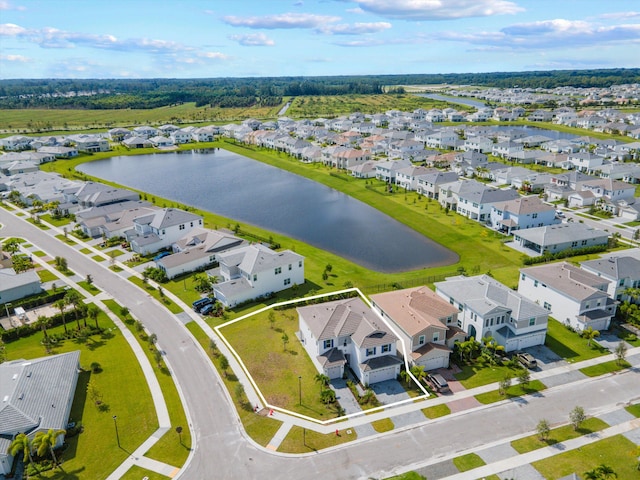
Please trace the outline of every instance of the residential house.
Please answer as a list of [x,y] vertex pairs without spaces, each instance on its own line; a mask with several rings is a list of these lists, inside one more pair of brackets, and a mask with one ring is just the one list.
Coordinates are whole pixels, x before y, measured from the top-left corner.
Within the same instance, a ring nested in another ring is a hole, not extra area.
[[464,180],[441,185],[438,199],[442,206],[474,220],[484,223],[490,221],[491,204],[498,202],[502,202],[512,200],[519,198],[518,192],[512,189],[498,189],[486,186],[485,184],[472,180]]
[[158,135],[158,130],[152,127],[148,126],[140,126],[133,128],[132,132],[133,136],[140,137],[146,139],[148,139],[157,135]]
[[425,178],[431,174],[438,172],[437,170],[419,166],[412,166],[414,165],[397,170],[395,184],[409,191],[413,191],[417,190],[418,182],[421,178]]
[[545,203],[537,196],[530,196],[526,197],[521,197],[510,201],[497,203],[493,204],[490,215],[492,228],[502,231],[508,235],[512,234],[516,230],[538,227],[560,223],[559,219],[556,218],[554,207]]
[[419,194],[425,195],[429,198],[438,199],[440,185],[458,181],[458,174],[450,171],[444,172],[437,170],[430,171],[432,172],[421,176],[418,180],[416,189]]
[[121,143],[126,147],[130,149],[148,148],[153,147],[153,143],[145,137],[141,137],[136,135],[137,136],[131,136],[124,139]]
[[188,131],[184,129],[180,129],[170,133],[169,138],[176,144],[182,144],[189,143],[192,139],[191,131]]
[[131,131],[125,128],[117,127],[109,130],[108,135],[109,139],[114,142],[120,142],[127,137],[131,135]]
[[272,294],[304,283],[304,257],[290,250],[274,251],[260,244],[254,244],[236,248],[216,254],[220,266],[219,273],[222,281],[214,285],[214,295],[225,307],[232,307],[241,303]]
[[603,258],[581,262],[581,268],[586,271],[603,278],[609,281],[607,292],[609,297],[617,301],[627,301],[632,299],[626,292],[629,288],[640,288],[640,260],[630,256],[610,256],[612,257]]
[[169,247],[192,229],[203,225],[203,217],[182,210],[171,208],[165,208],[148,214],[144,214],[138,217],[133,220],[133,228],[125,233],[127,241],[129,241],[133,251],[144,255],[155,252]]
[[79,134],[77,135],[70,135],[66,138],[71,141],[79,152],[92,153],[105,152],[110,150],[110,148],[108,140],[98,135]]
[[464,151],[474,151],[479,152],[484,154],[491,153],[494,145],[493,141],[489,138],[485,136],[470,136],[465,139],[463,146]]
[[480,275],[471,277],[459,276],[447,278],[444,282],[435,282],[436,293],[442,298],[459,309],[458,324],[468,335],[479,341],[484,338],[492,338],[508,352],[544,344],[548,322],[548,311],[540,306],[487,275]]
[[351,173],[351,175],[357,178],[375,178],[376,174],[376,161],[368,161],[361,164],[347,168]]
[[607,245],[609,234],[605,231],[597,229],[581,223],[564,223],[562,224],[531,228],[514,232],[514,242],[523,248],[541,255],[547,253],[553,254],[566,250],[594,246]]
[[506,141],[494,144],[491,152],[492,154],[501,158],[510,158],[519,152],[524,152],[524,147],[522,144],[511,141]]
[[426,286],[382,293],[370,296],[374,310],[393,325],[395,333],[399,336],[397,348],[406,359],[410,365],[420,365],[426,370],[430,370],[448,367],[450,355],[456,341],[465,341],[466,333],[458,327],[458,309],[443,299]]
[[0,268],[0,304],[4,304],[30,296],[37,294],[42,292],[41,281],[35,270],[30,270],[17,274],[13,268]]
[[591,174],[598,170],[603,164],[604,158],[603,156],[594,154],[589,152],[580,151],[573,153],[569,153],[567,159],[573,166],[577,170],[581,172]]
[[614,301],[608,296],[607,291],[609,281],[565,262],[540,265],[521,269],[518,287],[518,293],[544,307],[552,317],[578,331],[583,331],[586,327],[591,327],[595,330],[605,330],[609,328],[611,319],[615,314],[616,309]]
[[[0,474],[8,476],[12,472],[13,458],[8,451],[12,441],[18,433],[25,433],[31,441],[38,432],[65,430],[68,424],[80,369],[79,361],[80,351],[74,351],[66,353],[28,360],[13,360],[0,364],[0,396],[3,400],[0,406]],[[56,438],[54,449],[63,445],[64,434]]]
[[299,319],[299,328],[298,337],[318,371],[332,379],[342,378],[346,371],[347,366],[354,372],[361,384],[368,385],[397,378],[403,361],[397,356],[396,345],[398,338],[384,321],[368,307],[360,297],[329,302],[297,308]]
[[55,158],[59,158],[64,159],[76,157],[78,155],[78,151],[75,147],[61,146],[43,146],[38,149],[38,152],[41,153],[55,156]]
[[376,178],[384,181],[388,183],[395,183],[397,172],[402,169],[408,167],[412,166],[412,163],[408,160],[397,160],[381,161],[377,162],[376,167]]

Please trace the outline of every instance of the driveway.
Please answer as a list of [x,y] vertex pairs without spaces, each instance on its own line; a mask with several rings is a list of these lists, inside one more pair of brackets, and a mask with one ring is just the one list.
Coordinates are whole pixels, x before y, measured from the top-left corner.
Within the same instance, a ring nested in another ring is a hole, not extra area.
[[[371,387],[375,393],[377,398],[382,404],[386,405],[411,398],[402,386],[397,380],[388,380],[371,385]],[[415,411],[406,413],[391,417],[395,428],[399,428],[424,422],[426,418],[420,409]]]
[[543,345],[541,345],[523,349],[524,352],[529,353],[537,360],[538,368],[541,370],[545,370],[568,365],[568,362],[560,357],[547,347]]

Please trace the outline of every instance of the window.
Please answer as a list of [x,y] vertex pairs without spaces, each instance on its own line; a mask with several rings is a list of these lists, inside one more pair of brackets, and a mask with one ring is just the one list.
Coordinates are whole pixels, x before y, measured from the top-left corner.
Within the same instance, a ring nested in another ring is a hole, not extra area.
[[551,309],[551,304],[550,304],[546,302],[544,302],[544,308],[549,311],[551,311],[552,307]]
[[622,279],[621,279],[619,283],[619,286],[624,286],[624,281],[626,280]]
[[381,353],[387,353],[391,351],[391,344],[386,344],[388,345],[383,345],[381,348]]
[[254,274],[253,276],[253,280],[254,282],[257,281],[257,274]]
[[446,320],[447,325],[448,324],[452,323],[452,316],[448,316]]
[[581,245],[582,246],[586,246],[587,244],[587,240],[582,240]]
[[529,326],[534,326],[535,324],[535,318],[530,318],[529,321]]
[[435,332],[433,335],[433,340],[431,341],[435,342],[439,341],[439,332]]
[[526,276],[525,278],[525,274],[521,274],[521,280],[525,280]]
[[536,279],[534,282],[534,287],[537,287],[538,286],[538,282]]
[[575,247],[579,244],[577,243],[579,242],[575,241],[571,243],[571,247]]
[[376,347],[371,347],[373,348],[367,348],[366,351],[366,356],[371,356],[376,354]]
[[282,270],[281,267],[276,267],[275,270],[275,275],[281,274]]
[[292,264],[289,264],[288,266],[288,270],[292,270]]
[[425,335],[420,335],[419,338],[418,344],[421,345],[423,345],[425,342]]
[[325,349],[329,349],[333,347],[333,339],[329,339],[324,341],[323,345]]
[[285,286],[290,285],[291,281],[291,279],[290,278],[286,278],[285,280],[284,278],[284,284]]
[[184,224],[180,224],[182,225],[179,225],[179,230],[183,230],[185,229],[185,225]]
[[302,268],[302,263],[304,262],[301,261],[300,260],[298,264],[299,268]]
[[190,227],[193,227],[194,226],[192,221],[191,223],[190,221]]

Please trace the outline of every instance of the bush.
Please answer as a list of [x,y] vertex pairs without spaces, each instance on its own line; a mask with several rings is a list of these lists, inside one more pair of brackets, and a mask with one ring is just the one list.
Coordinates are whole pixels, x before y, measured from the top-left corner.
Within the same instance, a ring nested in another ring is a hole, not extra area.
[[166,283],[168,280],[168,278],[165,271],[159,268],[147,267],[144,271],[144,275],[148,278],[158,283]]
[[606,245],[601,245],[597,246],[593,246],[581,248],[563,250],[563,251],[552,254],[548,252],[538,257],[527,257],[524,261],[524,265],[531,265],[541,263],[545,263],[551,261],[570,257],[603,252],[607,250],[608,246]]

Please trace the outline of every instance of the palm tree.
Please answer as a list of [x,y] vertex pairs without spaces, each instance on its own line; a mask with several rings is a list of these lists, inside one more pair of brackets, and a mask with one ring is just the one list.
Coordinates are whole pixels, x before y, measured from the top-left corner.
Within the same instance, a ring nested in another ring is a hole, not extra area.
[[67,304],[64,300],[65,299],[60,299],[53,303],[54,307],[60,310],[61,317],[65,332],[65,334],[68,333],[66,325],[66,323],[64,315],[64,309],[66,308]]
[[424,366],[420,365],[415,365],[410,368],[411,373],[416,379],[419,383],[423,378],[425,378],[427,375],[424,369]]
[[92,303],[87,306],[87,316],[95,322],[96,329],[99,329],[98,318],[100,311],[100,309],[94,304]]
[[332,403],[336,401],[336,394],[334,390],[330,389],[323,389],[320,394],[321,400],[323,403],[327,404]]
[[403,381],[408,384],[410,382],[411,378],[408,370],[403,370],[400,372],[400,376]]
[[23,433],[19,433],[14,439],[10,445],[8,451],[10,455],[15,457],[18,453],[23,452],[23,462],[25,466],[24,470],[26,473],[26,477],[28,480],[28,471],[27,467],[28,463],[33,463],[32,451],[32,447],[31,442],[27,435]]
[[591,340],[599,336],[600,334],[599,330],[595,330],[590,326],[589,326],[583,330],[582,335],[582,336],[588,340],[587,346],[591,346]]
[[47,327],[50,325],[50,320],[47,316],[39,315],[37,319],[37,324],[41,329],[43,333],[45,342],[49,342],[48,341]]
[[69,290],[65,295],[63,299],[66,304],[74,306],[74,311],[75,317],[77,324],[77,329],[80,330],[79,313],[79,309],[82,304],[82,298],[78,292],[74,290]]
[[321,392],[323,388],[327,387],[330,381],[330,378],[326,375],[321,373],[317,373],[314,378],[315,382],[320,384],[321,390]]
[[54,450],[58,436],[66,434],[66,430],[62,429],[58,430],[50,429],[46,432],[42,431],[37,432],[33,441],[33,446],[38,456],[43,456],[50,451],[55,467],[58,463]]

